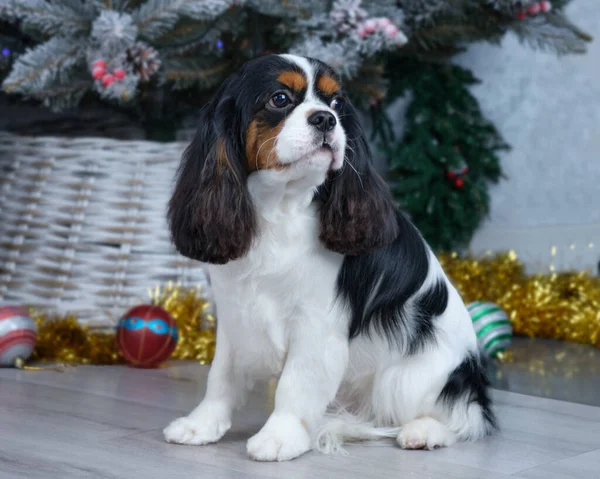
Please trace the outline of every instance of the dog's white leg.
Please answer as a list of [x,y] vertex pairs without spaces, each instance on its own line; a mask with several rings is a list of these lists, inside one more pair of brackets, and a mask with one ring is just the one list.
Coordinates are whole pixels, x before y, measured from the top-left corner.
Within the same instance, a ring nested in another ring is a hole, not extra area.
[[174,421],[162,431],[167,442],[192,445],[202,445],[217,442],[231,426],[231,414],[234,408],[244,401],[247,394],[246,386],[239,376],[235,376],[232,367],[231,349],[228,341],[222,330],[218,329],[215,356],[208,376],[207,389],[204,399],[188,416],[182,417]]
[[312,434],[317,423],[324,414],[328,405],[334,398],[345,370],[348,358],[348,341],[346,335],[340,332],[328,333],[311,330],[311,324],[306,324],[299,335],[297,331],[291,337],[287,359],[276,390],[274,411],[260,431],[247,442],[247,452],[252,459],[260,461],[281,461],[293,459],[310,450],[312,446]]

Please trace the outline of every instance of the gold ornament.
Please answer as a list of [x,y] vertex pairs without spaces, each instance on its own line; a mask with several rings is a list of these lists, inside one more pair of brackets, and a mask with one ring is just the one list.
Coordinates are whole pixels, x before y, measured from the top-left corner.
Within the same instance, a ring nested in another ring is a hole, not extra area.
[[466,303],[478,300],[493,301],[507,313],[512,323],[515,335],[565,340],[595,345],[600,348],[600,278],[592,276],[587,272],[578,272],[526,275],[523,266],[513,251],[508,253],[481,259],[469,258],[459,258],[457,254],[441,255],[440,260],[444,269],[455,285]]
[[[114,332],[98,332],[78,323],[76,315],[53,316],[33,311],[32,315],[38,327],[38,338],[32,357],[34,361],[68,364],[93,364],[98,365],[123,364],[124,360],[116,344]],[[210,311],[211,303],[203,297],[199,288],[185,288],[170,283],[162,288],[157,287],[150,292],[150,297],[153,303],[162,307],[169,312],[176,322],[179,332],[179,340],[171,358],[176,359],[196,360],[203,364],[209,364],[214,356],[215,342],[215,319]]]

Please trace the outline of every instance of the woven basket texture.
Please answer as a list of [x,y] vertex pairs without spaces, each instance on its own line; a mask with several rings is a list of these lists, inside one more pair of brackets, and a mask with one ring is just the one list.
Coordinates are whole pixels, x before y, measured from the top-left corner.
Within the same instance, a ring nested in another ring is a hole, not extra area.
[[149,289],[172,281],[187,286],[201,286],[210,297],[207,275],[201,265],[178,254],[171,244],[166,221],[166,208],[181,155],[186,145],[182,143],[157,143],[145,141],[126,141],[92,138],[25,137],[0,132],[0,304],[20,304],[62,314],[69,312],[76,314],[82,323],[101,327],[114,325],[126,308],[141,302],[147,302]]

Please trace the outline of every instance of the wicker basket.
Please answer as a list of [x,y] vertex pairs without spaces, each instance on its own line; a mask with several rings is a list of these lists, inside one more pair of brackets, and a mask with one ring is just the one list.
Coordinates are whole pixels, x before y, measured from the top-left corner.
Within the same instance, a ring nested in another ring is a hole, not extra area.
[[74,312],[84,322],[94,326],[111,326],[127,307],[148,299],[147,292],[149,288],[172,281],[192,286],[201,285],[209,294],[206,274],[198,264],[177,254],[170,242],[165,216],[167,202],[170,195],[175,171],[185,144],[97,139],[72,139],[48,137],[22,137],[0,132],[0,304],[21,304],[59,313]]

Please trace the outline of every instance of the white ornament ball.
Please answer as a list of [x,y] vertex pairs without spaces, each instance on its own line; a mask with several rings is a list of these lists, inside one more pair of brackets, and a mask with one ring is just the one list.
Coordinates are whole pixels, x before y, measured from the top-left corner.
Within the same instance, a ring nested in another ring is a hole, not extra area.
[[0,307],[0,366],[14,366],[16,361],[19,359],[25,360],[29,358],[34,348],[37,336],[37,329],[35,323],[29,314],[27,310],[21,307],[10,306]]
[[552,10],[552,3],[551,5],[550,1],[545,0],[541,2],[540,1],[539,7],[540,5],[540,11],[546,13]]

